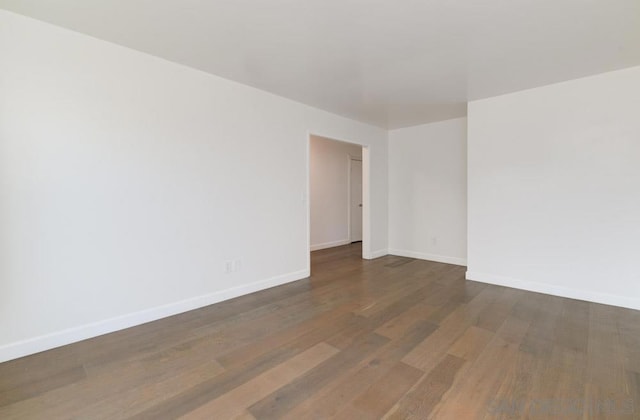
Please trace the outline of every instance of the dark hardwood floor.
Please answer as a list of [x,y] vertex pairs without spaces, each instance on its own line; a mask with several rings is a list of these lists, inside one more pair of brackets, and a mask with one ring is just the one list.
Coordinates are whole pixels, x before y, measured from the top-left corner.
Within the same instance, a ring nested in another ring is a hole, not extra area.
[[24,358],[0,364],[0,419],[117,419],[121,418],[258,419],[288,418],[391,419],[597,418],[640,419],[640,312],[466,281],[464,267],[390,256],[370,261],[360,260],[360,243],[312,253],[312,277],[201,309]]

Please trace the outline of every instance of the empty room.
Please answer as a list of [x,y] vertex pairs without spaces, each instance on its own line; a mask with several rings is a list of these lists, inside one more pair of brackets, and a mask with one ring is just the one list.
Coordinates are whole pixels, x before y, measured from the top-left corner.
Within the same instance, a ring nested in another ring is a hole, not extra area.
[[640,0],[337,1],[317,0],[175,1],[0,0],[0,419],[640,419]]

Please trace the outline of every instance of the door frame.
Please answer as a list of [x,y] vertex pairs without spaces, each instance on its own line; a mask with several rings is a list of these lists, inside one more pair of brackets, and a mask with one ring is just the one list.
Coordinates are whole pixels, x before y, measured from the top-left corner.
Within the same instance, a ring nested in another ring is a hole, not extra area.
[[[370,183],[370,167],[371,163],[369,146],[361,143],[344,139],[314,131],[308,131],[306,137],[306,189],[302,199],[306,207],[307,225],[306,229],[307,241],[306,247],[307,255],[307,270],[311,270],[311,239],[310,230],[311,226],[310,203],[310,144],[312,135],[340,142],[351,144],[362,147],[362,173],[363,210],[362,259],[372,259],[371,252],[371,216]],[[350,227],[350,213],[349,216],[349,237],[351,236]],[[350,193],[350,183],[349,185],[349,195]]]

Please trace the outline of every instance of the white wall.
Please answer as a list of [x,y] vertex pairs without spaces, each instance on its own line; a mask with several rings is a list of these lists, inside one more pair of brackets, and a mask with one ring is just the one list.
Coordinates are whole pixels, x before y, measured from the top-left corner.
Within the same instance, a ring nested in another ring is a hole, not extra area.
[[[161,59],[0,10],[0,361],[208,304],[227,298],[307,276],[308,272],[307,149],[309,132],[368,145],[371,159],[371,256],[384,254],[387,246],[387,159],[386,132]],[[225,275],[225,260],[241,259],[241,270]]]
[[468,109],[469,219],[468,278],[493,283],[581,299],[640,309],[640,66],[493,98],[471,102]]
[[445,121],[389,131],[389,254],[405,256],[462,265],[466,265],[466,236],[467,214],[466,185],[467,181],[466,164],[466,118],[460,118]]
[[351,156],[362,160],[362,147],[360,146],[312,135],[310,139],[310,176],[311,250],[317,250],[350,243],[349,220],[349,194],[350,188],[349,179],[349,161]]

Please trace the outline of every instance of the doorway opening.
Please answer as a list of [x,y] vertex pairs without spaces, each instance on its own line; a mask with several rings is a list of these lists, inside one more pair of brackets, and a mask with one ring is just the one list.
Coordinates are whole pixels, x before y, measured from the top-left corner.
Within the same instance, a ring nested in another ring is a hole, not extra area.
[[339,252],[358,256],[366,259],[369,255],[369,152],[368,146],[309,133],[308,142],[308,187],[307,191],[308,221],[308,237],[309,255],[308,266],[311,270],[311,252],[314,252],[314,257]]

